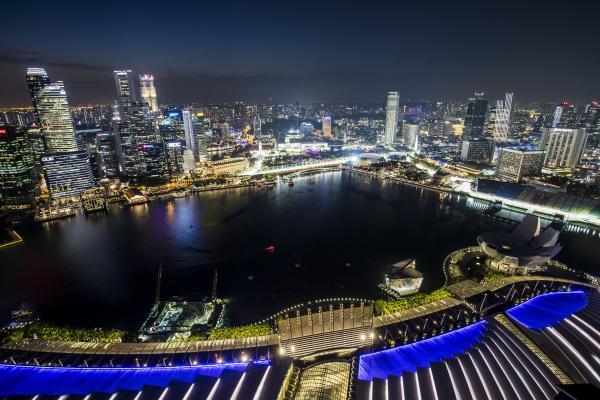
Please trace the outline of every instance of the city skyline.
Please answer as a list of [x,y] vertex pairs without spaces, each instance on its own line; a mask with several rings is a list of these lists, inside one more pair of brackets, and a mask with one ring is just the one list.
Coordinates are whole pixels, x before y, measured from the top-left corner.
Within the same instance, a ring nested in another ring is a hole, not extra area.
[[[398,89],[402,99],[454,100],[469,97],[474,92],[484,91],[494,100],[508,91],[517,93],[519,101],[543,101],[556,102],[568,99],[576,103],[584,103],[596,98],[600,88],[593,71],[600,58],[595,48],[593,15],[597,14],[599,5],[576,2],[567,8],[540,2],[524,4],[504,3],[502,8],[468,1],[450,5],[430,1],[418,4],[358,6],[333,2],[325,4],[279,5],[273,2],[234,4],[227,8],[217,5],[178,4],[167,14],[158,4],[139,7],[134,3],[109,3],[101,8],[90,5],[73,6],[60,2],[45,12],[46,18],[68,22],[69,30],[60,22],[51,26],[33,24],[28,30],[18,29],[16,20],[7,19],[6,34],[1,42],[0,73],[4,89],[0,97],[0,106],[28,105],[27,97],[18,78],[28,66],[42,66],[53,76],[61,76],[69,88],[73,104],[108,103],[114,97],[109,84],[112,70],[126,68],[141,74],[154,74],[160,103],[241,101],[259,101],[271,97],[277,101],[332,102],[381,100],[380,93]],[[36,2],[7,4],[7,15],[19,15]],[[103,29],[117,22],[120,14],[136,15],[122,29]]]

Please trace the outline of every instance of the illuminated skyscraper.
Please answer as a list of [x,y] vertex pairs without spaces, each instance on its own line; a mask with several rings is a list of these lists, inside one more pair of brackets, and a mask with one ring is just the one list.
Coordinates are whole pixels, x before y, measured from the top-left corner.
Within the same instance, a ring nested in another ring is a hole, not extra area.
[[208,154],[207,150],[209,137],[212,135],[211,123],[210,119],[201,114],[194,115],[193,110],[189,108],[182,110],[185,135],[186,150],[191,150],[196,161],[208,161]]
[[50,84],[50,80],[46,72],[43,68],[28,68],[27,71],[26,78],[33,107],[37,125],[40,125],[40,120],[38,108],[39,100],[39,93],[45,86]]
[[312,123],[306,122],[302,122],[300,125],[299,130],[301,135],[304,136],[309,136],[313,134],[314,132],[314,127]]
[[68,103],[66,93],[63,82],[59,81],[44,86],[38,93],[38,108],[41,126],[45,139],[48,152],[70,152],[78,150],[75,137],[75,132],[71,110]]
[[384,145],[391,145],[394,143],[397,130],[398,119],[399,109],[399,96],[398,92],[388,92],[386,111],[386,119],[383,142]]
[[579,162],[584,151],[588,135],[585,129],[552,128],[544,132],[541,141],[542,147],[546,152],[544,160],[544,165],[551,167],[572,168],[576,166]]
[[496,172],[496,177],[502,180],[518,182],[525,176],[540,176],[544,157],[544,151],[527,149],[528,148],[502,148],[499,155]]
[[12,126],[5,126],[0,126],[0,205],[6,208],[29,208],[33,205],[36,182],[34,164],[31,147],[27,135],[23,129]]
[[512,104],[514,93],[506,93],[504,101],[498,99],[495,110],[495,115],[493,135],[493,139],[498,142],[504,142],[508,140],[510,117],[512,108]]
[[36,94],[39,98],[38,107],[42,132],[45,138],[47,153],[41,158],[42,166],[51,197],[56,198],[74,197],[79,196],[82,192],[95,186],[94,178],[89,158],[87,151],[80,151],[77,146],[73,121],[72,113],[68,103],[67,97],[63,82],[57,81],[46,85]]
[[144,74],[139,76],[140,82],[140,95],[142,103],[146,103],[153,112],[158,112],[158,108],[156,88],[155,88],[153,75],[148,74]]
[[579,127],[584,128],[588,134],[587,149],[596,149],[600,147],[600,104],[596,101],[592,101],[588,106],[587,104],[585,111],[579,124]]
[[260,139],[262,135],[262,122],[258,113],[257,113],[253,121],[253,130],[254,136],[258,139]]
[[332,121],[331,117],[327,116],[322,118],[322,132],[323,136],[328,137],[333,137],[332,132]]
[[115,70],[114,75],[117,93],[118,97],[126,97],[133,102],[137,101],[134,82],[131,70]]
[[463,135],[467,138],[475,138],[482,137],[485,124],[488,102],[484,97],[484,93],[475,93],[475,97],[469,99],[469,100],[465,114]]
[[577,128],[578,122],[578,114],[576,113],[575,106],[565,101],[556,107],[554,115],[551,126],[553,128],[562,128],[573,129]]

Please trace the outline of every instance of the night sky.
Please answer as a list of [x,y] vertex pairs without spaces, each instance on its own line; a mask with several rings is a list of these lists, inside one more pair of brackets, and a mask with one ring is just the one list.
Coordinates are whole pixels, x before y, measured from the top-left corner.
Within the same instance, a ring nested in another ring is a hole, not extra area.
[[5,1],[2,5],[2,32],[0,36],[0,106],[29,105],[24,75],[28,66],[46,67],[52,80],[64,80],[72,104],[109,103],[115,96],[112,69],[131,68],[137,73],[155,73],[159,103],[185,102],[262,101],[271,96],[275,101],[384,101],[387,90],[399,90],[402,99],[455,100],[465,99],[475,91],[485,91],[491,99],[499,98],[505,90],[515,91],[516,102],[535,100],[556,102],[565,99],[582,104],[600,96],[600,1],[481,0],[477,1],[389,1],[335,2],[302,0],[290,1],[135,1]]

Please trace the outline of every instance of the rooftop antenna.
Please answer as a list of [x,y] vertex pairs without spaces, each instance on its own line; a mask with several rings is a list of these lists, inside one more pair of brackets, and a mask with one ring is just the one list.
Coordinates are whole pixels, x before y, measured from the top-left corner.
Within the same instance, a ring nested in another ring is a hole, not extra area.
[[163,270],[162,261],[159,265],[158,273],[157,278],[156,290],[155,299],[155,304],[157,307],[160,301],[160,294],[162,275],[162,268]]

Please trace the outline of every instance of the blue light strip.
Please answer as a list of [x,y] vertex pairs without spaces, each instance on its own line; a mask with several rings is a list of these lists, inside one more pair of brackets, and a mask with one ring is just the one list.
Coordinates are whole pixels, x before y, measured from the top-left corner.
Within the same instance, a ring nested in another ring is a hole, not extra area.
[[391,375],[400,376],[404,372],[415,372],[418,367],[429,367],[431,362],[439,362],[446,358],[450,358],[467,350],[483,336],[486,328],[487,321],[483,320],[472,325],[425,340],[395,348],[360,356],[358,379],[370,381],[374,378],[384,379]]
[[104,392],[113,393],[119,389],[134,390],[139,390],[145,385],[151,385],[165,387],[172,381],[192,382],[199,376],[219,377],[224,370],[245,371],[250,364],[265,366],[270,364],[270,360],[261,360],[250,363],[229,363],[191,366],[124,368],[85,368],[32,366],[0,364],[0,395],[28,395],[43,394],[52,395],[75,394],[87,394],[91,392]]
[[582,291],[573,291],[569,292],[556,292],[539,295],[521,304],[510,309],[506,312],[512,319],[531,329],[542,329],[547,327],[562,320],[586,307],[588,303],[588,298],[586,293]]

